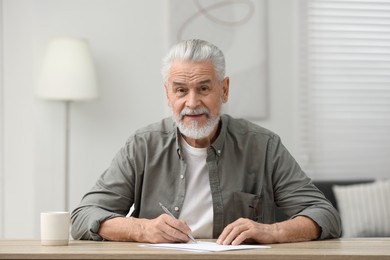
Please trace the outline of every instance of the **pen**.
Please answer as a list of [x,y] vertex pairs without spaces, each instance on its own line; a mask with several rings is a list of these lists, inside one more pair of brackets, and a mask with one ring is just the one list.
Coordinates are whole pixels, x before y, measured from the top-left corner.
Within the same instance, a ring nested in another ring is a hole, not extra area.
[[[171,217],[175,218],[175,217],[163,204],[159,202],[159,204],[166,214],[170,215]],[[192,242],[197,243],[197,242],[193,236],[191,234],[187,234],[188,237],[190,238]]]

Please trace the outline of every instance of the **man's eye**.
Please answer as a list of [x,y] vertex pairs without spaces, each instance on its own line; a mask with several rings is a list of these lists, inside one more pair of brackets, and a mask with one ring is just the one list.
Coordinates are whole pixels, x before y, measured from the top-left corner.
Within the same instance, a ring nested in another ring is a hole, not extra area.
[[205,86],[201,86],[200,88],[200,92],[205,93],[203,92],[208,92],[210,89],[210,87],[206,85]]
[[176,95],[182,96],[186,94],[187,90],[184,88],[177,88],[175,91]]

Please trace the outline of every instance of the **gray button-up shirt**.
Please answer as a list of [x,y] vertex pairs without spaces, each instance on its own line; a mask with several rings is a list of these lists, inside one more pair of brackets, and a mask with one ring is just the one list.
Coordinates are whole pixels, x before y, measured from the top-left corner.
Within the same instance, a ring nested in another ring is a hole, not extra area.
[[[248,218],[261,223],[273,223],[275,219],[274,205],[278,206],[287,215],[291,217],[299,215],[309,216],[322,228],[321,238],[339,237],[341,230],[341,221],[338,213],[332,205],[312,183],[280,141],[279,137],[270,131],[243,119],[234,119],[227,115],[222,115],[220,132],[217,138],[208,149],[207,162],[213,205],[213,237],[217,238],[225,226],[239,218]],[[102,239],[97,233],[101,222],[110,218],[127,215],[132,205],[134,205],[133,217],[153,219],[164,213],[158,203],[165,204],[175,216],[179,216],[185,198],[186,163],[181,156],[177,129],[171,117],[141,129],[131,136],[115,157],[110,166],[100,177],[93,188],[83,198],[80,204],[72,213],[72,236],[76,239]]]

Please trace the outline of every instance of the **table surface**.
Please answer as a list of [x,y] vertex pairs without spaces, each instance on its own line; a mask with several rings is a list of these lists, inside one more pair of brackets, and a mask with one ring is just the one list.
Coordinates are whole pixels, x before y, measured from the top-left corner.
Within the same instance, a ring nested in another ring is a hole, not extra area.
[[287,259],[291,260],[296,259],[354,259],[390,259],[390,238],[355,238],[351,239],[335,239],[329,240],[279,244],[273,244],[270,249],[243,250],[233,251],[203,253],[165,249],[160,249],[140,247],[143,243],[123,242],[70,241],[69,246],[41,246],[39,240],[0,240],[0,259],[215,259],[222,259],[226,260],[231,259]]

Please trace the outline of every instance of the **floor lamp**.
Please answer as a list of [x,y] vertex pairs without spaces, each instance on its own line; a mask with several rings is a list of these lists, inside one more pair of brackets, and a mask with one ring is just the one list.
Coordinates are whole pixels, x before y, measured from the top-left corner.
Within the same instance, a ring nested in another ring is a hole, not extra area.
[[43,61],[38,87],[38,96],[43,99],[64,102],[65,108],[65,152],[64,186],[65,198],[64,203],[66,211],[69,211],[69,160],[70,106],[72,102],[94,99],[98,97],[97,84],[96,76],[92,57],[88,42],[84,39],[67,37],[61,37],[50,40]]

